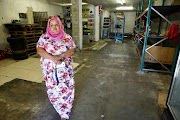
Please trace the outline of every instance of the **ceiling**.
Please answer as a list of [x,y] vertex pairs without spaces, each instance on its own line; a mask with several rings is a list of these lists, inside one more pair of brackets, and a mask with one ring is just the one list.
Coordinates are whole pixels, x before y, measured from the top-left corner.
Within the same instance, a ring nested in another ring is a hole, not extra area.
[[[102,8],[111,12],[114,11],[118,11],[114,8],[122,6],[133,6],[135,9],[134,9],[135,11],[138,6],[139,1],[141,3],[142,0],[123,0],[124,4],[122,5],[119,3],[118,4],[118,0],[82,0],[82,2],[84,2],[95,5],[102,5]],[[48,0],[49,2],[60,3],[60,4],[71,3],[71,0]],[[150,0],[144,0],[144,7],[146,8],[148,4],[148,1]]]

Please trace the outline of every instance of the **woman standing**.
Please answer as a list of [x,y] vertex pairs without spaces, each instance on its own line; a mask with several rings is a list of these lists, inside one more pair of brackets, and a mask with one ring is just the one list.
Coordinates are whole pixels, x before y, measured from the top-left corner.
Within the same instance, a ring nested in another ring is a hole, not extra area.
[[41,36],[37,44],[37,52],[41,57],[40,61],[44,78],[46,83],[46,88],[49,99],[52,104],[61,117],[61,120],[65,120],[69,118],[73,104],[75,88],[75,86],[73,68],[73,62],[71,56],[74,54],[76,47],[72,39],[72,37],[64,32],[64,28],[59,18],[54,16],[50,18],[49,18],[47,26],[46,33],[42,35]]

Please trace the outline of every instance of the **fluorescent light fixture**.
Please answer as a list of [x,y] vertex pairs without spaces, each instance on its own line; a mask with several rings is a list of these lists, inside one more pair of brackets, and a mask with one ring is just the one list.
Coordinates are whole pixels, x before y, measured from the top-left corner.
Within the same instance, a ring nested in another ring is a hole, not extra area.
[[118,0],[118,1],[122,6],[123,4],[123,0]]
[[[65,6],[71,6],[73,4],[71,3],[66,3],[64,4],[60,4],[58,5]],[[86,5],[87,3],[82,2],[82,5]]]
[[120,6],[122,7],[117,7],[116,10],[133,10],[134,9],[133,6]]

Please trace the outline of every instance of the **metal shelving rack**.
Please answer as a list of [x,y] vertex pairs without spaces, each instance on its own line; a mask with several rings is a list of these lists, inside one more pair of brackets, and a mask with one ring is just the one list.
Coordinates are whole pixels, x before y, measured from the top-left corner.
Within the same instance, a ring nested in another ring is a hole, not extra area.
[[[149,0],[149,4],[147,9],[143,11],[143,8],[144,0],[142,0],[141,14],[140,11],[139,13],[140,9],[140,2],[139,4],[137,12],[136,10],[136,15],[138,16],[135,22],[135,36],[136,48],[140,58],[141,64],[141,68],[140,72],[144,72],[148,71],[159,72],[171,73],[171,75],[174,71],[175,66],[177,57],[178,56],[178,52],[180,44],[180,41],[176,47],[176,49],[173,62],[171,69],[168,68],[151,54],[148,50],[159,44],[164,41],[168,39],[160,36],[150,36],[149,34],[149,30],[150,24],[153,24],[153,21],[150,20],[156,18],[160,17],[164,20],[171,25],[173,24],[165,17],[164,16],[164,15],[168,15],[176,12],[179,11],[180,7],[179,5],[175,6],[152,6],[152,0]],[[146,53],[152,57],[155,61],[161,65],[164,70],[146,69],[144,67],[145,59],[145,55]],[[147,42],[149,38],[162,39],[160,40],[147,48]],[[146,20],[146,27],[144,35],[141,31],[142,20]],[[142,43],[143,45],[142,54],[141,56],[140,51],[139,44]],[[139,30],[138,28],[139,25]],[[138,14],[140,13],[140,15]],[[163,2],[164,4],[164,1]]]
[[111,33],[110,28],[111,22],[111,18],[104,18],[103,30],[102,39],[109,39],[110,37],[110,31]]
[[[115,30],[115,37],[114,42],[117,43],[121,43],[119,42],[123,43],[124,33],[125,19],[125,14],[124,16],[123,12],[119,12],[121,13],[116,13],[116,17]],[[123,15],[119,17],[119,14],[121,14]],[[122,28],[122,32],[121,30]]]

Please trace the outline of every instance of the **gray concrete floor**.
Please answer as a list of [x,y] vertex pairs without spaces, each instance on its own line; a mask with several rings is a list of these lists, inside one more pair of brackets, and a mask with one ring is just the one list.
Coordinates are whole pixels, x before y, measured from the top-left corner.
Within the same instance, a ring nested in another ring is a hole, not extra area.
[[[171,76],[166,74],[156,73],[149,73],[141,74],[137,72],[140,70],[140,61],[135,49],[132,39],[125,39],[123,44],[114,44],[112,40],[103,40],[108,43],[106,46],[99,50],[76,52],[73,58],[75,62],[82,64],[75,72],[75,99],[74,104],[71,115],[70,120],[160,120],[159,94],[167,94],[171,80]],[[1,86],[0,87],[0,120],[29,120],[27,119],[36,120],[56,120],[60,119],[60,118],[50,103],[47,97],[44,83],[35,83],[22,80],[16,79]]]

